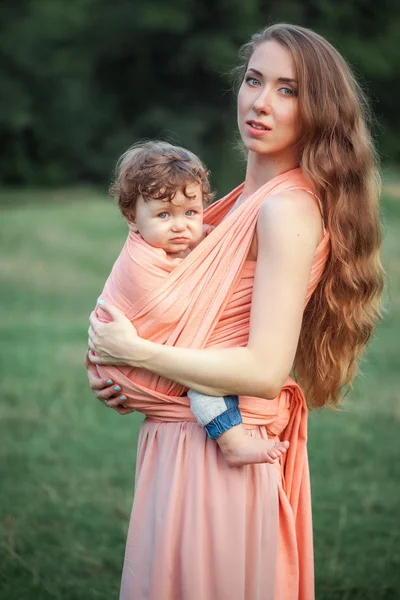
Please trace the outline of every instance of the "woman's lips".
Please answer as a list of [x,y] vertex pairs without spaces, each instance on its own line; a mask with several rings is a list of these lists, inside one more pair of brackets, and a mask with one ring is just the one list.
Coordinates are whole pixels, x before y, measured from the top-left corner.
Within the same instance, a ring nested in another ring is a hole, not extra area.
[[[248,132],[252,135],[257,137],[266,135],[267,134],[271,132],[271,129],[264,125],[265,124],[254,122],[256,121],[250,121],[246,122],[246,128]],[[258,124],[263,126],[265,128],[257,128],[253,126],[253,124],[257,125]]]

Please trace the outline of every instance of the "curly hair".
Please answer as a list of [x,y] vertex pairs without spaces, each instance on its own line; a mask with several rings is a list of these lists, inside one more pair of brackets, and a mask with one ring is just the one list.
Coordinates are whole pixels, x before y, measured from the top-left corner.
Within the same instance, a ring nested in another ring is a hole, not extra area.
[[297,146],[299,165],[311,188],[322,201],[325,220],[330,236],[331,247],[324,273],[305,310],[294,366],[295,377],[305,390],[309,407],[320,407],[327,404],[336,405],[340,400],[344,386],[349,389],[357,373],[360,356],[381,316],[380,312],[384,273],[380,260],[381,228],[379,204],[380,196],[380,181],[377,158],[368,124],[370,113],[365,95],[346,62],[327,40],[309,29],[287,24],[275,24],[256,34],[240,49],[242,62],[237,71],[241,83],[253,52],[263,42],[274,40],[285,47],[291,54],[297,75],[300,128],[301,132]]
[[190,151],[163,141],[147,141],[139,142],[128,149],[121,157],[116,165],[115,176],[110,188],[110,195],[116,199],[120,209],[125,218],[130,219],[138,197],[142,196],[144,200],[159,199],[171,202],[177,191],[182,191],[188,199],[187,185],[195,182],[201,186],[204,206],[208,205],[214,198],[215,194],[210,190],[209,173],[199,158]]

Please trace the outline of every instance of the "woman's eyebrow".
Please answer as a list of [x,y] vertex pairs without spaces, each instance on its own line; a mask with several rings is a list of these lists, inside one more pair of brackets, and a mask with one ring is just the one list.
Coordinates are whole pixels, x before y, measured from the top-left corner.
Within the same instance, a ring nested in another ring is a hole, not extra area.
[[260,77],[263,77],[263,74],[259,71],[253,68],[249,68],[248,71],[251,71]]
[[[284,77],[280,77],[276,79],[278,80],[277,81],[281,83],[289,83],[296,84],[298,83],[296,79]],[[254,73],[258,76],[260,77],[264,77],[264,76],[261,72],[256,69],[252,68],[248,68],[249,73],[250,71]]]
[[278,77],[278,81],[284,83],[291,83],[295,84],[299,83],[295,79],[291,78],[280,77],[279,79]]

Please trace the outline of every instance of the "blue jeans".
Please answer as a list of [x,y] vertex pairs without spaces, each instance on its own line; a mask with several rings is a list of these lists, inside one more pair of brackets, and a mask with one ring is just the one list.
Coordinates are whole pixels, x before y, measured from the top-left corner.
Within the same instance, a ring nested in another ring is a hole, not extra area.
[[206,431],[209,437],[214,440],[231,428],[242,423],[242,417],[238,405],[238,397],[235,395],[220,397],[209,396],[190,389],[188,393],[191,403],[191,409],[197,421]]

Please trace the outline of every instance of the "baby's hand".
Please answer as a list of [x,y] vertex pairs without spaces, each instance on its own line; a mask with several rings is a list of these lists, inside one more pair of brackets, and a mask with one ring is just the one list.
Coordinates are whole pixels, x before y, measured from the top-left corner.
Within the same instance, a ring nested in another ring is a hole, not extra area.
[[208,224],[203,224],[202,229],[202,234],[200,238],[197,242],[190,246],[191,251],[192,250],[210,234],[215,228],[215,226],[207,225]]
[[203,239],[209,235],[215,228],[215,226],[207,225],[208,224],[203,224],[202,229],[203,227],[203,232],[202,239]]

